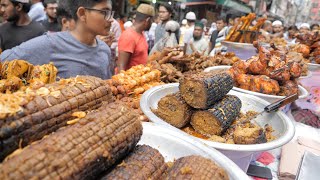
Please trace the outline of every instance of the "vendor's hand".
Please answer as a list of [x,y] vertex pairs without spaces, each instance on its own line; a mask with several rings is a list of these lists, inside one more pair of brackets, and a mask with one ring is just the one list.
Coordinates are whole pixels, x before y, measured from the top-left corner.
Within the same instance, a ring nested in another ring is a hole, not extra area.
[[116,40],[113,34],[111,32],[110,34],[106,36],[102,36],[98,35],[98,38],[103,41],[110,47],[112,43],[116,42]]

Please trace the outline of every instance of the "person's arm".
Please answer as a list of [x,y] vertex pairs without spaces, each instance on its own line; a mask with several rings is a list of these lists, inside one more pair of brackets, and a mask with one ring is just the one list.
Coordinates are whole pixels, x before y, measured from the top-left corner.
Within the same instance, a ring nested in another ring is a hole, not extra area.
[[119,73],[122,70],[126,70],[126,68],[129,63],[130,58],[131,54],[131,53],[123,51],[119,51],[118,64]]
[[216,43],[216,40],[218,35],[218,31],[216,29],[212,34],[210,40],[210,45],[211,45],[209,49],[210,53],[214,48]]
[[20,45],[8,50],[4,51],[0,56],[0,60],[3,61],[8,61],[16,59],[20,59],[25,60],[35,65],[44,64],[49,63],[53,49],[51,45],[51,40],[49,39],[49,35],[43,35],[38,37],[37,37],[25,42]]

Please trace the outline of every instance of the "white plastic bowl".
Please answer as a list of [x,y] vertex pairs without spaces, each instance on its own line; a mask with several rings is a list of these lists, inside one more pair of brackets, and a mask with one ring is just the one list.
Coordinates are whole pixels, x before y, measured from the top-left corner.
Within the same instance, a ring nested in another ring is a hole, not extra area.
[[[270,95],[257,92],[255,92],[247,90],[242,89],[237,87],[233,87],[233,90],[243,93],[250,94],[248,95],[253,95],[261,98],[271,103],[275,102],[276,101],[285,97],[285,96]],[[204,72],[208,72],[216,70],[227,70],[231,68],[231,66],[215,66],[213,67],[209,67],[204,70]],[[299,94],[299,99],[302,99],[308,97],[308,91],[303,87],[299,85],[299,90],[300,96]],[[308,76],[311,76],[311,73],[310,70]],[[306,78],[308,77],[303,77]]]
[[[177,128],[174,127],[167,123],[163,120],[155,115],[150,109],[157,109],[158,102],[161,98],[169,94],[174,93],[178,91],[178,83],[172,83],[174,84],[169,84],[157,86],[150,89],[144,93],[141,99],[140,104],[141,109],[143,112],[152,122],[165,125],[171,128],[174,128],[178,131],[194,138],[212,147],[217,149],[239,165],[239,160],[242,159],[251,158],[256,153],[273,149],[283,146],[287,143],[293,138],[295,130],[292,122],[283,112],[279,111],[275,113],[268,114],[264,114],[255,118],[259,125],[263,127],[265,124],[269,124],[273,127],[274,131],[273,135],[277,137],[277,139],[273,141],[261,144],[243,145],[220,143],[206,140],[194,137]],[[258,112],[262,111],[269,103],[263,99],[250,95],[231,90],[229,93],[230,94],[238,96],[242,102],[242,107],[241,112],[246,112],[250,110]],[[244,170],[246,170],[247,166],[245,167],[240,167]]]
[[225,170],[228,174],[231,180],[249,180],[250,178],[233,162],[225,156],[216,150],[204,144],[197,140],[179,132],[172,128],[168,128],[168,126],[154,123],[143,122],[143,134],[138,144],[145,144],[150,146],[158,150],[164,157],[166,162],[177,160],[178,158],[187,156],[192,155],[200,155],[204,157],[208,158],[212,160]]

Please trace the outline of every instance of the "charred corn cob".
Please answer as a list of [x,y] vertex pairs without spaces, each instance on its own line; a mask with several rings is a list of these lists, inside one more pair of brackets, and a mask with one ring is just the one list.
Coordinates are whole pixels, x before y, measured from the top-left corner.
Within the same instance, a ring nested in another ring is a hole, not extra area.
[[213,180],[211,179],[220,180],[225,180],[230,179],[225,171],[225,170],[215,164],[215,163],[208,159],[204,158],[200,156],[193,155],[191,156],[183,157],[175,161],[174,165],[170,168],[166,174],[165,174],[163,179],[172,180],[198,179],[207,180]]
[[202,134],[211,137],[209,136],[216,135],[220,135],[226,131],[237,117],[239,116],[241,107],[241,101],[238,97],[230,95],[228,95],[225,97],[220,101],[215,104],[207,110],[203,110],[195,112],[192,116],[191,120],[191,124],[196,131]]
[[[2,119],[0,119],[0,162],[9,154],[21,146],[21,148],[35,141],[40,139],[45,135],[55,131],[61,127],[67,125],[67,121],[73,119],[72,113],[78,111],[86,111],[100,107],[103,101],[113,101],[110,88],[101,79],[93,77],[80,76],[75,78],[60,81],[46,86],[36,90],[31,90],[27,93],[23,92],[17,92],[12,95],[0,94],[0,106],[4,107],[8,111],[1,112],[0,115]],[[13,96],[15,96],[13,100],[7,98]]]
[[183,127],[190,122],[191,117],[192,113],[192,108],[187,104],[186,103],[181,96],[180,92],[176,92],[178,93],[171,94],[164,97],[159,100],[158,104],[158,108],[154,110],[153,109],[154,113],[165,121],[174,126],[178,128],[182,128]]
[[180,82],[179,88],[182,96],[187,103],[191,106],[195,108],[201,109],[205,109],[207,108],[217,101],[221,100],[233,87],[233,79],[229,74],[225,73],[218,74],[212,73],[202,73],[198,74],[191,74],[182,79]]
[[126,154],[134,149],[142,134],[142,125],[138,119],[138,115],[129,108],[118,103],[113,103],[102,107],[95,111],[91,112],[84,118],[80,119],[80,121],[72,126],[68,126],[36,142],[25,148],[15,155],[9,158],[0,165],[0,179],[89,179],[94,178],[104,171],[109,168],[117,161],[123,158]]
[[112,179],[121,180],[127,180],[131,179],[136,180],[140,180],[159,179],[165,171],[167,167],[163,157],[158,150],[146,145],[142,145],[136,147],[134,151],[128,156],[124,159],[125,160],[109,173],[105,176],[100,179],[105,180],[114,180]]

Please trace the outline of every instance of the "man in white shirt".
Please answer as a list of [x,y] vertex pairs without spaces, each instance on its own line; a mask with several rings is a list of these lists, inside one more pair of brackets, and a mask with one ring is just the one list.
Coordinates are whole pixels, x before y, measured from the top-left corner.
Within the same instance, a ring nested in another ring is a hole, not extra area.
[[32,20],[39,22],[43,21],[47,18],[46,15],[43,4],[42,4],[41,0],[32,0],[32,5],[30,10],[28,14]]
[[193,36],[194,27],[196,19],[196,16],[194,12],[188,12],[186,15],[187,23],[189,28],[185,31],[184,38],[183,43],[184,41],[184,53],[186,53],[187,44],[189,43]]
[[204,31],[204,27],[203,23],[199,22],[196,22],[194,27],[193,36],[189,42],[186,46],[186,54],[191,54],[197,52],[206,55],[208,54],[209,46],[209,45],[208,41],[204,38],[203,31]]

